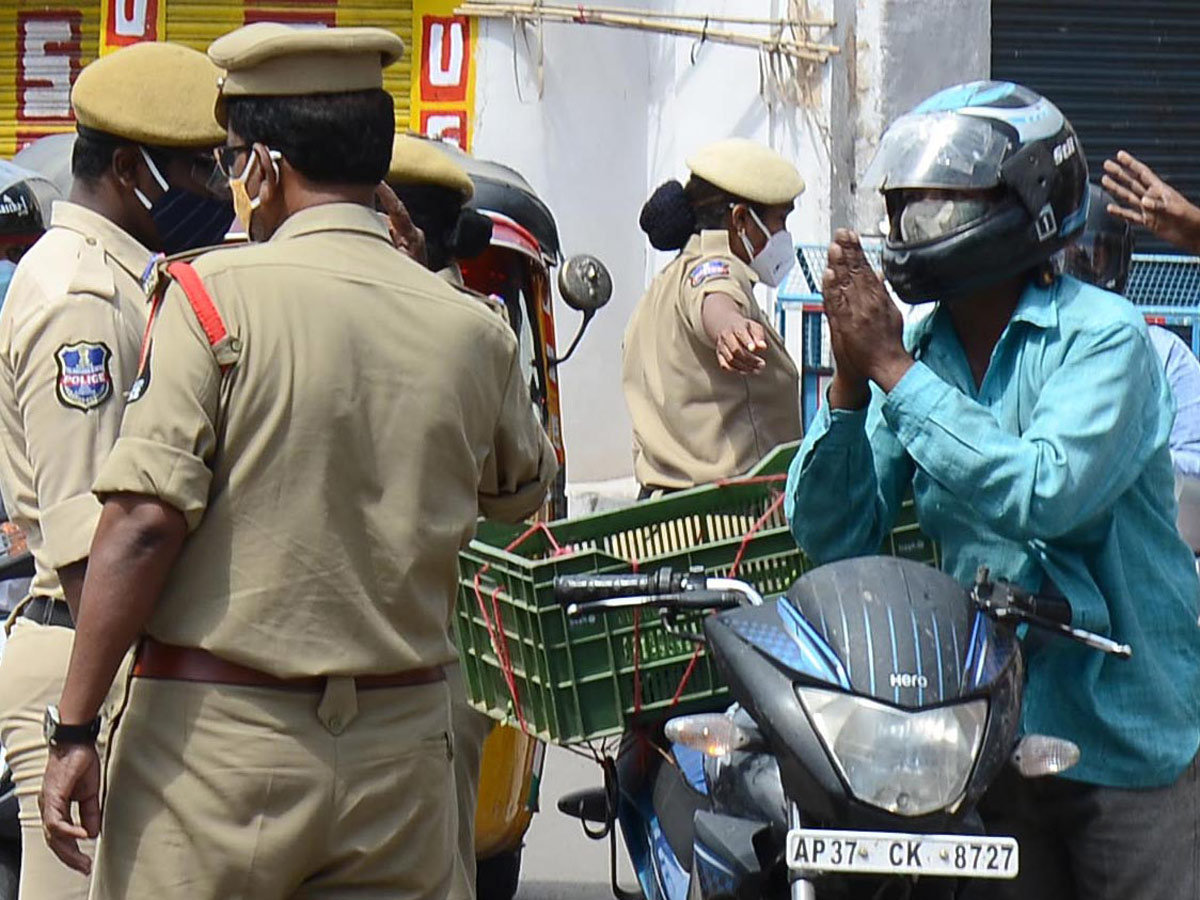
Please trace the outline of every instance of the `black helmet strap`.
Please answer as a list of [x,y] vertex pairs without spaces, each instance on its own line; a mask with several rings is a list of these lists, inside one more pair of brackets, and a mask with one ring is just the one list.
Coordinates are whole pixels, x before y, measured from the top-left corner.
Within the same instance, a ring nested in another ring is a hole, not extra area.
[[1033,142],[1023,147],[1001,165],[1001,179],[1019,198],[1031,217],[1038,225],[1038,236],[1042,241],[1057,235],[1058,224],[1048,207],[1054,181],[1055,163],[1045,143]]

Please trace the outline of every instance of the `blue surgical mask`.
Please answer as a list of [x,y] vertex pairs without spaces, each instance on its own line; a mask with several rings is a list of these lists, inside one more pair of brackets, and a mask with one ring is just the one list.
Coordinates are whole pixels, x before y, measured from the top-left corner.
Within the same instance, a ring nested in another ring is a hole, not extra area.
[[168,255],[222,243],[234,217],[229,201],[197,193],[169,184],[146,151],[142,149],[142,155],[150,171],[165,193],[152,203],[137,187],[135,192],[139,200],[150,213],[158,231],[163,252]]
[[2,305],[4,299],[16,268],[16,264],[7,259],[0,259],[0,305]]

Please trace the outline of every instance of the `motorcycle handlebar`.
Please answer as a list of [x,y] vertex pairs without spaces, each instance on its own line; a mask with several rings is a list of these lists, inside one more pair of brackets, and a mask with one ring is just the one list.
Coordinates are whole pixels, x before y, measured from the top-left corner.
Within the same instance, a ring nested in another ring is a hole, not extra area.
[[554,596],[562,606],[584,604],[625,597],[649,597],[682,592],[688,585],[689,577],[687,573],[674,572],[669,567],[652,573],[632,573],[601,575],[591,574],[559,576],[554,581]]
[[1070,603],[1064,598],[1039,595],[1029,595],[1023,602],[1025,609],[1034,616],[1046,621],[1066,626],[1071,626],[1073,614]]

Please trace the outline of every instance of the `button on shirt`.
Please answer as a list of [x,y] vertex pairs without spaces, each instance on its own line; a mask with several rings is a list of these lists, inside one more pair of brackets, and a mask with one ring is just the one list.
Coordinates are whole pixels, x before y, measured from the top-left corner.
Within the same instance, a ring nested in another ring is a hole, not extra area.
[[455,655],[448,631],[457,582],[457,551],[471,539],[478,514],[516,520],[538,509],[557,470],[553,449],[532,416],[512,331],[496,314],[395,250],[386,228],[370,209],[352,204],[325,204],[295,213],[263,244],[212,252],[193,263],[229,333],[213,348],[178,284],[169,287],[153,327],[148,382],[128,408],[117,444],[95,483],[98,495],[127,492],[159,498],[184,513],[190,531],[147,629],[160,642],[208,650],[222,658],[282,677],[383,674],[449,662]]
[[82,206],[60,200],[53,205],[50,228],[19,262],[0,314],[0,485],[11,520],[24,530],[37,568],[30,591],[35,595],[63,598],[56,570],[87,557],[101,507],[90,489],[96,473],[116,440],[127,391],[135,375],[148,304],[140,282],[153,253],[106,218]]
[[1041,589],[1047,575],[1072,603],[1075,624],[1132,645],[1133,659],[1120,660],[1064,639],[1048,638],[1029,643],[1024,730],[1064,737],[1080,745],[1081,761],[1065,775],[1084,782],[1129,788],[1170,785],[1194,757],[1200,744],[1200,627],[1196,624],[1199,586],[1191,552],[1176,533],[1169,437],[1173,405],[1142,317],[1126,300],[1068,277],[1048,287],[1027,287],[978,387],[944,308],[911,328],[908,343],[919,360],[887,396],[876,390],[867,411],[821,410],[790,471],[786,509],[798,543],[819,563],[877,552],[906,493],[912,489],[921,526],[942,546],[946,570],[967,586],[981,563],[1031,591]]
[[[797,370],[782,341],[753,297],[754,272],[732,253],[726,231],[705,231],[692,237],[679,255],[658,274],[636,308],[624,335],[623,388],[633,424],[635,472],[640,484],[663,488],[685,488],[745,473],[777,445],[800,439],[801,431]],[[768,346],[762,353],[767,365],[757,375],[747,376],[720,369],[714,344],[705,331],[701,315],[705,298],[715,293],[727,294],[738,304],[743,314],[763,326]]]

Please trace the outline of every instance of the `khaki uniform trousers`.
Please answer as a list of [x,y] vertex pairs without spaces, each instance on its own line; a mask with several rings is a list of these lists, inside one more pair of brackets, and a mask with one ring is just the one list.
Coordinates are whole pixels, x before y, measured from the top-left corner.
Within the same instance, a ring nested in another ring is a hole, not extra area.
[[[43,725],[46,706],[60,701],[74,636],[72,629],[41,624],[23,617],[13,621],[0,663],[0,740],[13,775],[19,802],[22,843],[21,875],[19,893],[21,900],[86,900],[90,879],[61,863],[44,842],[38,799],[48,758]],[[105,724],[109,723],[122,695],[126,669],[123,665],[102,711]],[[98,746],[103,759],[107,726],[102,730]],[[89,855],[95,850],[91,842],[80,842]]]
[[466,690],[461,664],[446,666],[447,681],[451,694],[452,721],[454,741],[454,772],[456,803],[458,815],[457,852],[454,881],[451,893],[452,900],[474,900],[476,891],[475,822],[484,743],[495,723],[492,719],[471,707],[467,701]]
[[448,689],[444,682],[409,687],[357,690],[351,678],[329,678],[323,692],[132,678],[126,709],[117,727],[108,767],[109,802],[104,809],[92,900],[442,900],[448,896],[455,856],[455,835]]

